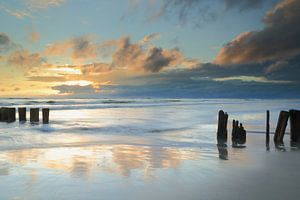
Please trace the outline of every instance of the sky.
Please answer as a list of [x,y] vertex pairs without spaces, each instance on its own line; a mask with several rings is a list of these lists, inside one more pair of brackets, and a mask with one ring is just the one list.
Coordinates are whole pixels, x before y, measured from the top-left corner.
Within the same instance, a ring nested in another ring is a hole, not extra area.
[[109,0],[0,0],[0,97],[40,97],[117,98],[300,98],[300,0]]

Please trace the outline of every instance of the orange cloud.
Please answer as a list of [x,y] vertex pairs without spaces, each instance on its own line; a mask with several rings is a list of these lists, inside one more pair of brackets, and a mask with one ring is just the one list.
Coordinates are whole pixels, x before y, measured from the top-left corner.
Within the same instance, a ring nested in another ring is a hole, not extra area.
[[72,58],[76,60],[79,59],[83,59],[83,60],[91,58],[96,58],[96,57],[98,53],[98,48],[97,46],[91,37],[87,36],[83,36],[74,38],[62,42],[58,42],[53,44],[46,48],[45,52],[43,53],[47,56],[55,56],[68,55],[70,54]]
[[40,40],[40,34],[38,32],[34,31],[33,30],[30,34],[30,41],[35,42],[36,42]]
[[112,55],[113,60],[112,64],[114,67],[123,68],[125,67],[137,70],[143,70],[147,72],[157,72],[163,69],[163,68],[178,65],[182,63],[183,59],[183,55],[179,49],[174,49],[170,50],[166,49],[163,49],[159,47],[155,47],[145,48],[144,46],[137,43],[131,43],[129,37],[125,37],[115,42],[117,47],[116,51]]
[[41,57],[38,53],[30,53],[29,51],[25,50],[19,50],[10,54],[7,59],[8,64],[13,65],[24,70],[27,70],[34,67],[38,67],[42,65],[41,64],[45,62],[45,59]]

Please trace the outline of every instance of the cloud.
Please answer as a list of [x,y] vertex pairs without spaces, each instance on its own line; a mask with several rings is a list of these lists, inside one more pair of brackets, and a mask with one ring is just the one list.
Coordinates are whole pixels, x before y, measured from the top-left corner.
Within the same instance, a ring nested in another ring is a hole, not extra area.
[[[164,68],[181,65],[191,65],[193,60],[184,58],[184,56],[180,50],[176,48],[170,50],[152,45],[148,45],[152,40],[158,38],[160,35],[157,33],[146,36],[140,41],[133,43],[130,41],[130,37],[124,37],[119,39],[98,43],[92,38],[88,36],[82,36],[70,39],[62,42],[58,42],[48,46],[42,55],[49,56],[54,56],[69,55],[74,61],[79,60],[87,61],[89,59],[93,62],[90,64],[79,65],[78,68],[80,68],[83,74],[88,75],[95,75],[111,71],[115,69],[128,69],[134,71],[158,72],[164,69]],[[111,57],[111,62],[108,63],[98,62],[96,60],[108,53]]]
[[148,0],[148,4],[143,1],[139,0],[129,0],[129,4],[130,10],[123,16],[128,16],[128,14],[132,13],[137,10],[144,5],[147,15],[148,21],[154,21],[161,18],[165,18],[174,22],[180,25],[193,25],[196,27],[200,27],[205,23],[213,21],[219,17],[220,17],[221,13],[233,9],[237,9],[241,12],[247,11],[259,8],[265,4],[275,3],[278,0],[217,0],[213,1],[209,0],[164,0],[160,1],[154,0]]
[[267,0],[269,1],[263,0],[224,0],[226,8],[230,9],[235,8],[239,9],[241,11],[249,9],[257,8],[264,4],[265,3],[273,0]]
[[23,19],[25,17],[32,17],[31,13],[29,11],[25,10],[12,10],[2,5],[0,5],[0,10],[1,10],[9,14],[10,15],[15,17],[19,19]]
[[25,3],[29,9],[43,9],[47,8],[51,6],[55,6],[57,7],[61,5],[67,1],[65,0],[25,0]]
[[80,37],[76,37],[65,41],[55,43],[48,46],[45,51],[45,55],[50,56],[57,56],[71,54],[72,58],[76,60],[77,59],[83,59],[94,58],[97,56],[98,52],[98,47],[90,36],[80,36]]
[[234,76],[230,77],[216,78],[215,78],[211,80],[218,81],[235,81],[250,82],[267,83],[290,83],[291,81],[274,80],[269,80],[265,77],[259,76]]
[[8,64],[13,65],[24,70],[26,70],[32,68],[41,66],[45,61],[45,59],[41,57],[38,53],[31,53],[27,50],[20,50],[13,52],[8,56],[7,61]]
[[27,77],[29,81],[44,82],[63,82],[67,80],[64,76],[30,76],[32,77]]
[[269,66],[265,69],[265,71],[267,74],[272,73],[279,70],[280,69],[288,65],[288,62],[286,61],[278,61],[274,63]]
[[32,42],[36,42],[40,40],[40,34],[38,32],[34,31],[33,30],[30,34],[30,41]]
[[146,44],[151,42],[152,41],[156,39],[158,39],[162,36],[158,33],[152,33],[154,34],[146,35],[141,42],[142,44]]
[[112,67],[111,64],[103,63],[91,63],[93,64],[88,64],[80,66],[81,71],[83,74],[84,75],[98,75],[104,73],[106,73],[112,71]]
[[4,33],[0,33],[0,52],[4,51],[8,49],[11,43],[10,38]]
[[50,7],[57,7],[61,5],[67,1],[65,0],[20,0],[21,9],[11,9],[1,4],[0,5],[0,10],[1,10],[19,19],[22,19],[26,17],[32,17],[33,14],[37,11],[42,9],[46,9]]
[[183,58],[183,54],[177,49],[167,50],[169,49],[163,49],[159,47],[155,47],[145,48],[141,45],[137,43],[131,43],[129,37],[125,37],[115,42],[117,46],[116,50],[112,56],[113,60],[112,64],[114,68],[115,67],[121,68],[125,67],[137,70],[143,70],[147,72],[158,72],[164,68],[181,64]]
[[215,61],[220,64],[231,64],[261,62],[271,60],[286,60],[300,54],[300,28],[299,24],[300,18],[300,1],[296,0],[285,0],[275,6],[272,10],[268,12],[264,20],[265,24],[264,30],[247,32],[241,34],[232,41],[224,46],[219,53]]
[[7,34],[3,33],[0,32],[0,53],[9,51],[10,50],[16,47],[18,46],[12,41],[11,40],[9,36]]
[[89,94],[89,95],[97,93],[95,88],[91,85],[82,86],[78,85],[60,85],[58,86],[53,86],[52,89],[55,90],[56,90],[60,93],[58,94],[70,95],[74,95],[74,94],[78,95],[82,95]]

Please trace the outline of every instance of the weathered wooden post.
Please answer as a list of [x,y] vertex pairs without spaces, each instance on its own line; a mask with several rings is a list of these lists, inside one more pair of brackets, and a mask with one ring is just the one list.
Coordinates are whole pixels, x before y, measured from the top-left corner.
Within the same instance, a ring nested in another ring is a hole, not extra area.
[[7,113],[8,111],[7,118],[7,122],[9,122],[10,123],[15,121],[16,119],[16,109],[14,108],[7,108]]
[[30,108],[30,122],[34,123],[35,122],[39,122],[39,108]]
[[245,144],[246,142],[246,131],[243,126],[241,122],[240,124],[239,131],[239,144]]
[[277,144],[283,143],[283,140],[287,124],[289,116],[289,112],[285,111],[281,111],[279,115],[279,116],[276,129],[274,136],[274,142]]
[[232,142],[233,146],[236,146],[237,142],[238,144],[239,130],[239,125],[238,127],[239,121],[235,120],[233,120],[232,127]]
[[270,133],[270,122],[269,124],[270,116],[270,112],[268,109],[266,112],[266,146],[269,147]]
[[49,122],[49,108],[42,108],[43,123],[46,124],[50,123]]
[[1,107],[0,110],[0,122],[4,121],[3,120],[3,107]]
[[289,111],[290,117],[290,132],[291,142],[299,142],[300,140],[300,111],[298,110],[291,110]]
[[18,110],[19,117],[19,121],[22,122],[26,121],[26,108],[24,107],[19,107]]
[[8,108],[4,107],[1,108],[1,114],[2,112],[1,117],[2,117],[1,120],[3,122],[7,122],[8,120]]
[[236,124],[235,120],[233,120],[232,125],[232,135],[231,133],[232,137],[231,138],[233,144],[235,142],[236,138],[236,131],[235,122]]
[[225,114],[223,110],[221,110],[219,111],[218,120],[218,124],[217,137],[218,143],[223,143],[227,142],[227,129],[228,115],[226,112]]

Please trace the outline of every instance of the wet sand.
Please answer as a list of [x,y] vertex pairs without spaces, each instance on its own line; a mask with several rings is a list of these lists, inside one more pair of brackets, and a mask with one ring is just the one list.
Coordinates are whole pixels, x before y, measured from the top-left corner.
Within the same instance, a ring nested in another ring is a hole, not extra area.
[[264,135],[252,134],[248,137],[247,149],[234,149],[228,145],[228,160],[220,160],[216,144],[210,144],[205,147],[185,147],[167,146],[163,147],[153,145],[149,146],[141,145],[115,144],[90,145],[73,147],[34,148],[4,151],[0,151],[0,177],[1,199],[50,199],[157,199],[263,199],[298,199],[300,194],[299,186],[300,182],[300,152],[298,148],[291,148],[287,143],[285,150],[280,150],[271,145],[268,151],[264,145]]

